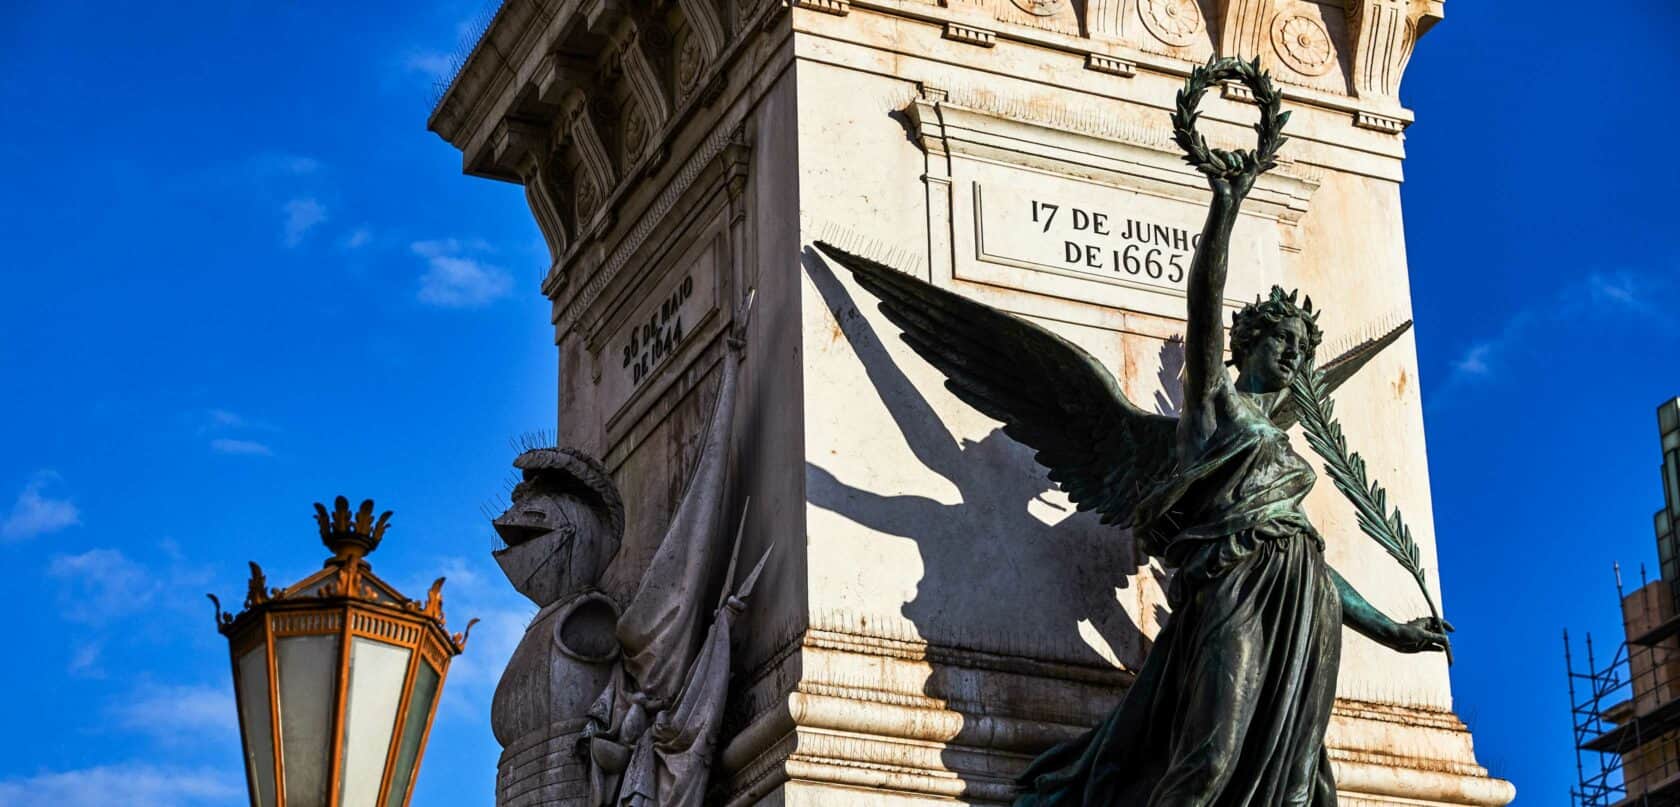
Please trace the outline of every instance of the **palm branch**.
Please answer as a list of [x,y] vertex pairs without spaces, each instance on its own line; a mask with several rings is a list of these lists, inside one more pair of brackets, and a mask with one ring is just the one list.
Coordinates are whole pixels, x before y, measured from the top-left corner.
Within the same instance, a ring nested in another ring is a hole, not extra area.
[[[1324,380],[1324,373],[1310,364],[1295,374],[1290,384],[1308,445],[1325,461],[1325,469],[1335,485],[1355,507],[1362,531],[1376,542],[1413,577],[1429,607],[1431,616],[1444,628],[1439,609],[1429,592],[1419,549],[1398,508],[1390,508],[1385,489],[1379,484],[1369,480],[1365,460],[1356,452],[1350,452],[1341,426],[1334,416],[1334,404]],[[1453,663],[1450,642],[1446,648],[1447,661]]]

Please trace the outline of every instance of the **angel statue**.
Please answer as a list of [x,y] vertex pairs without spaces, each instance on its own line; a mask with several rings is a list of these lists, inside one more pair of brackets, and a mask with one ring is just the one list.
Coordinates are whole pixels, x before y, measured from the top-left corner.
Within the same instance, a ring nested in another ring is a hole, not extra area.
[[[819,243],[872,294],[912,348],[947,376],[947,387],[1027,446],[1080,510],[1096,510],[1104,524],[1131,529],[1146,550],[1174,570],[1167,595],[1172,612],[1122,703],[1097,728],[1038,757],[1022,777],[1016,807],[1255,807],[1336,805],[1335,785],[1323,743],[1335,696],[1343,624],[1400,653],[1447,649],[1447,624],[1433,617],[1398,623],[1372,606],[1325,561],[1323,540],[1301,508],[1317,474],[1293,449],[1285,431],[1299,419],[1289,391],[1293,374],[1309,369],[1322,337],[1311,303],[1278,289],[1235,314],[1228,346],[1222,314],[1230,239],[1239,209],[1260,174],[1273,167],[1285,121],[1279,94],[1257,64],[1226,58],[1195,69],[1173,116],[1176,138],[1213,189],[1212,203],[1188,277],[1182,412],[1177,418],[1149,413],[1134,405],[1096,359],[1051,331],[865,259]],[[1205,88],[1235,78],[1251,86],[1262,112],[1255,151],[1210,150],[1195,130],[1196,104]],[[1369,352],[1324,366],[1326,382],[1340,384],[1369,357]]]

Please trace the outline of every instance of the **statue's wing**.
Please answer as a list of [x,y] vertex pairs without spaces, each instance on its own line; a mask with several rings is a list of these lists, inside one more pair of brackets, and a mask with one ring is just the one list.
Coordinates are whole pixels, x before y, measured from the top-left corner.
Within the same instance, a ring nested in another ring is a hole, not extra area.
[[[1320,366],[1326,390],[1332,393],[1353,376],[1378,354],[1405,334],[1413,326],[1413,321],[1409,319],[1378,336],[1365,340]],[[1286,398],[1272,414],[1273,423],[1283,430],[1291,427],[1299,420],[1299,412],[1291,398]]]
[[977,410],[1004,423],[1004,433],[1035,450],[1037,458],[1080,510],[1096,510],[1104,522],[1129,526],[1138,501],[1172,465],[1177,419],[1140,410],[1125,397],[1112,375],[1084,350],[1042,327],[819,241],[816,245],[826,255],[851,270],[861,285],[880,299],[881,312],[902,329],[905,342],[947,376],[946,387]]

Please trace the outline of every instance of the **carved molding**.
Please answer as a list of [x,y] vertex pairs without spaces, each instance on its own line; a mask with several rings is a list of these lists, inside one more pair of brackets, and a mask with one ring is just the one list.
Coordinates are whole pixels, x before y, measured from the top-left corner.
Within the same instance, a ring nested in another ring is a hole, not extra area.
[[569,245],[570,237],[564,216],[560,181],[554,169],[557,147],[551,143],[548,131],[541,124],[521,119],[504,119],[494,134],[492,148],[498,162],[514,166],[524,187],[527,202],[543,236],[552,260],[557,259]]
[[1233,56],[1244,59],[1253,59],[1260,55],[1267,20],[1274,8],[1274,0],[1221,0],[1218,7],[1220,40],[1219,53],[1224,56]]
[[945,28],[943,38],[987,48],[995,47],[995,32],[963,23],[947,22]]
[[[739,129],[739,120],[721,122],[717,129],[701,144],[637,221],[634,227],[602,261],[585,286],[558,314],[556,324],[557,332],[564,332],[576,324],[581,313],[592,305],[626,266],[633,256],[700,174],[704,168],[730,145],[742,143],[743,134]],[[552,294],[555,289],[552,283],[545,283],[544,294]]]
[[704,64],[713,63],[721,54],[727,42],[727,36],[723,22],[712,0],[679,0],[680,6],[689,25],[688,41],[697,40],[703,51]]
[[1355,125],[1359,127],[1390,134],[1398,134],[1404,131],[1409,125],[1410,121],[1408,117],[1381,115],[1367,111],[1361,110],[1355,113]]
[[1353,39],[1353,89],[1356,97],[1398,101],[1399,86],[1417,40],[1444,17],[1444,0],[1349,0],[1347,8],[1349,30]]
[[575,184],[577,188],[576,201],[579,230],[597,214],[602,197],[616,183],[616,171],[602,136],[590,111],[591,101],[580,91],[575,91],[569,100],[566,130],[579,158],[579,167]]
[[844,16],[850,13],[850,3],[846,0],[791,0],[794,7],[801,8],[838,16]]
[[617,51],[609,62],[622,69],[625,80],[647,119],[646,123],[653,129],[661,128],[672,112],[671,102],[666,93],[658,71],[648,49],[644,44],[644,35],[640,25],[627,21],[622,24],[617,38]]
[[570,245],[570,237],[563,214],[563,196],[562,189],[550,158],[537,158],[530,161],[530,173],[522,177],[525,184],[526,199],[550,252],[550,261],[557,260]]
[[1110,56],[1092,53],[1088,55],[1086,68],[1096,72],[1130,78],[1136,75],[1136,64],[1126,60]]
[[1084,25],[1092,38],[1116,41],[1125,40],[1127,15],[1131,9],[1138,0],[1087,0],[1079,6],[1085,16]]
[[594,66],[550,52],[540,62],[532,78],[533,96],[545,106],[558,107],[564,104],[567,96],[572,89],[592,85]]

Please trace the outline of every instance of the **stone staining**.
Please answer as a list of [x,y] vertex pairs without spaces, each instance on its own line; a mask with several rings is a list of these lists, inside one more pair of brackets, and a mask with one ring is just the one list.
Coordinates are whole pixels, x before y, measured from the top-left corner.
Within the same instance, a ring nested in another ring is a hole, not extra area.
[[1138,6],[1141,19],[1146,29],[1164,44],[1175,47],[1184,47],[1194,44],[1198,36],[1206,30],[1206,24],[1197,0],[1142,0]]
[[1271,40],[1280,59],[1291,69],[1305,76],[1321,76],[1329,72],[1334,64],[1335,54],[1329,32],[1321,22],[1306,14],[1298,12],[1287,12],[1277,16],[1271,27]]

